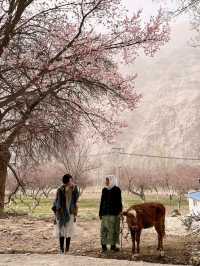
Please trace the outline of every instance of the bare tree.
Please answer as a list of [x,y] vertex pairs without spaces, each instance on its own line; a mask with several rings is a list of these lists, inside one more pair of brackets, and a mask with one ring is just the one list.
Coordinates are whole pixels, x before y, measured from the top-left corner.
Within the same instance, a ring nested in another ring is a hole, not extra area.
[[190,21],[191,25],[191,30],[192,30],[196,33],[195,36],[192,37],[191,40],[190,44],[194,47],[199,47],[200,45],[200,33],[199,35],[200,29],[200,0],[174,0],[168,1],[168,3],[165,2],[167,1],[159,0],[152,0],[154,1],[162,3],[165,3],[166,8],[168,11],[168,17],[173,19],[183,15],[187,15],[187,17]]
[[199,0],[174,0],[175,3],[176,1],[177,6],[176,10],[171,13],[175,15],[177,15],[175,16],[182,14],[182,13],[191,12],[191,11],[195,13],[196,13],[197,16],[199,12],[200,2]]
[[141,200],[145,201],[146,200],[145,191],[146,190],[151,188],[152,182],[152,175],[151,175],[146,171],[144,169],[136,168],[138,167],[123,166],[121,170],[121,174],[123,183],[123,187],[128,190],[128,191],[134,195],[138,196]]
[[193,189],[198,188],[199,184],[198,178],[200,175],[200,168],[197,166],[191,166],[186,164],[182,164],[176,166],[171,173],[171,183],[178,196],[178,208],[180,209],[182,201],[188,191]]
[[192,30],[194,30],[196,34],[194,35],[196,36],[192,37],[191,45],[194,47],[199,47],[200,45],[200,33],[199,35],[200,27],[200,1],[198,0],[177,0],[178,9],[173,12],[175,16],[178,16],[184,13],[188,13],[186,14],[189,15],[191,24],[192,26]]
[[67,149],[63,148],[65,149],[60,148],[58,152],[56,153],[56,157],[57,161],[63,165],[65,169],[65,171],[71,174],[76,182],[80,189],[80,193],[82,194],[82,193],[87,186],[91,184],[92,181],[91,178],[92,171],[100,167],[97,161],[94,161],[94,158],[90,157],[90,150],[91,145],[88,141],[84,141],[84,142],[79,141],[79,143],[74,142],[76,143],[70,145]]
[[[60,185],[62,176],[64,171],[63,167],[54,161],[55,162],[47,162],[40,165],[36,164],[36,165],[30,164],[32,165],[26,165],[26,167],[21,167],[15,170],[15,175],[17,175],[17,180],[13,178],[13,176],[9,175],[7,181],[8,201],[6,202],[7,204],[11,203],[15,203],[20,200],[20,202],[28,208],[30,212],[34,211],[40,204],[41,200],[49,197],[50,192],[55,188],[56,188]],[[19,187],[19,181],[21,185]]]

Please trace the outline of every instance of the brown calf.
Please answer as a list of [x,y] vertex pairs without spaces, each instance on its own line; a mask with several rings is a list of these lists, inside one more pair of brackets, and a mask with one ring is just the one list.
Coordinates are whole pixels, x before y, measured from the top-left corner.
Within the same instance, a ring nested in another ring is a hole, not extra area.
[[163,246],[163,238],[165,234],[165,208],[162,204],[158,203],[144,203],[142,204],[134,205],[129,208],[128,210],[123,212],[123,215],[126,216],[126,220],[131,233],[132,243],[132,254],[134,257],[135,251],[135,241],[137,244],[137,252],[139,255],[140,249],[140,237],[142,229],[149,228],[153,226],[154,226],[155,229],[158,235],[158,248],[156,248],[160,251],[160,255],[162,256],[164,255]]

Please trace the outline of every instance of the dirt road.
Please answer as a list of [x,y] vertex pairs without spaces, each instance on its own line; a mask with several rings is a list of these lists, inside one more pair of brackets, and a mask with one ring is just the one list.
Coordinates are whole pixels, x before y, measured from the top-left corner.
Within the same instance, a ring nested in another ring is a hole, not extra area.
[[[20,265],[27,266],[58,266],[62,265],[73,266],[124,266],[154,266],[152,265],[159,266],[165,265],[163,264],[158,264],[143,262],[136,262],[124,260],[117,260],[113,259],[113,260],[100,259],[83,256],[60,255],[49,255],[25,254],[21,255],[7,254],[3,254],[1,255],[0,256],[0,266],[22,266]],[[173,266],[169,264],[168,264],[167,266]],[[184,265],[176,265],[178,266],[182,266]]]

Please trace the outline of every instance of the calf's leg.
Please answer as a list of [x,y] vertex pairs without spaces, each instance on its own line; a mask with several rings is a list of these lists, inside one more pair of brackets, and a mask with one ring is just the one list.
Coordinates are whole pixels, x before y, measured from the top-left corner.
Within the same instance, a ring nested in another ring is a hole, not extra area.
[[163,239],[165,232],[163,230],[163,226],[160,224],[156,225],[155,226],[155,230],[157,231],[158,237],[158,245],[157,250],[161,251],[160,252],[160,256],[164,256],[163,243]]
[[141,230],[137,230],[136,235],[137,251],[138,255],[140,251],[140,242]]
[[132,255],[136,254],[135,253],[135,231],[132,229],[130,229],[131,233],[132,243]]
[[[140,240],[141,230],[137,230],[137,231],[131,229],[132,245],[132,253],[131,260],[137,259],[135,258],[139,255],[140,249],[139,244],[140,246]],[[135,241],[136,243],[136,254],[135,251]]]
[[131,229],[130,228],[131,233],[132,243],[132,251],[131,260],[135,260],[135,259],[137,255],[135,253],[135,248],[136,234],[135,230]]

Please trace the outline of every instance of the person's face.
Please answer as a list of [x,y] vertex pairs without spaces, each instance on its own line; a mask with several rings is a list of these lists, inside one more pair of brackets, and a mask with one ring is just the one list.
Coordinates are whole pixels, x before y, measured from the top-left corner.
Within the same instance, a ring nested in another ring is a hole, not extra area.
[[105,184],[107,185],[105,186],[109,186],[110,185],[110,181],[109,178],[106,178]]
[[70,177],[68,185],[71,186],[72,186],[73,182],[73,179],[71,178]]
[[68,182],[63,185],[68,186],[70,186],[68,187],[72,186],[73,182],[71,177]]

